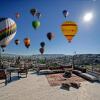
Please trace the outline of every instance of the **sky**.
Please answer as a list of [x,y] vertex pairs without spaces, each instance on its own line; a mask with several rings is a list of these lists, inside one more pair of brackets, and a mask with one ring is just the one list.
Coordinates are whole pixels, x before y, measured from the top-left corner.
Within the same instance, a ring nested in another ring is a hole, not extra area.
[[[39,50],[40,46],[40,42],[44,41],[46,45],[45,46],[45,53],[43,54],[65,54],[67,55],[72,54],[75,52],[78,54],[100,54],[100,10],[99,12],[100,6],[100,0],[0,0],[0,17],[6,17],[11,18],[16,22],[17,26],[17,31],[15,36],[8,46],[6,48],[4,53],[6,53],[26,55],[40,54]],[[78,25],[78,31],[76,35],[73,39],[71,43],[69,43],[61,31],[60,27],[61,25],[64,21],[73,21],[77,23]],[[39,20],[41,24],[41,25],[36,31],[32,26],[32,21],[37,20],[37,18],[34,18],[31,14],[29,9],[36,8],[42,15],[40,19]],[[91,21],[90,22],[86,22],[83,20],[84,14],[88,13],[86,12],[91,12],[93,13],[93,17]],[[23,40],[27,37],[29,37],[31,41],[31,45],[29,49],[25,48]],[[48,32],[51,32],[55,34],[55,38],[51,41],[48,40],[46,35],[47,35]],[[69,12],[69,16],[65,19],[62,13],[63,9],[64,11],[65,9]],[[14,43],[15,38],[20,40],[20,43],[17,47]],[[16,12],[19,12],[21,16],[20,17],[19,19],[16,19]]]

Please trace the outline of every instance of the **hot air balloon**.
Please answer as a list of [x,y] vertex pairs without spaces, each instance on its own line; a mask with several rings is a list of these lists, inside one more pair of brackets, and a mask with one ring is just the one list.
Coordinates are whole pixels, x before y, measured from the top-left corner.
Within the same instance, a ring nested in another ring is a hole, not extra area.
[[34,8],[30,10],[30,13],[34,16],[35,16],[37,12],[38,11]]
[[15,21],[10,18],[0,18],[0,47],[4,49],[10,42],[14,37],[16,33],[16,23],[14,22]]
[[40,48],[39,50],[42,55],[44,52],[44,48]]
[[65,37],[67,38],[68,42],[71,42],[72,39],[76,34],[78,30],[78,26],[75,22],[71,21],[67,21],[65,22],[61,25],[61,29]]
[[21,42],[17,39],[15,41],[16,46],[17,45]]
[[7,46],[3,45],[0,47],[2,48],[2,52],[6,51],[3,49]]
[[36,15],[38,19],[41,17],[41,13],[37,12]]
[[20,18],[20,12],[19,14],[17,11],[16,16],[17,19]]
[[39,28],[40,26],[40,22],[38,21],[34,21],[33,20],[32,25],[34,28],[35,29]]
[[24,40],[24,44],[28,49],[30,45],[30,39],[29,38],[25,38]]
[[63,12],[62,12],[65,18],[69,15],[68,11],[67,10],[63,10]]
[[41,42],[40,44],[43,49],[45,45],[45,42]]
[[50,41],[51,40],[54,38],[54,34],[50,32],[48,34],[47,32],[47,37]]

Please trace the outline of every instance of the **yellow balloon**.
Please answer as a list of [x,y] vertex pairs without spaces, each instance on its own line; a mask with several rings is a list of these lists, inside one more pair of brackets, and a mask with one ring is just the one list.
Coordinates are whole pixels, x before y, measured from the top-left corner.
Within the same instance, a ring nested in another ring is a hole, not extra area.
[[65,37],[67,38],[68,42],[71,42],[72,39],[76,34],[78,30],[78,26],[75,22],[71,21],[67,21],[65,22],[61,25],[61,29]]

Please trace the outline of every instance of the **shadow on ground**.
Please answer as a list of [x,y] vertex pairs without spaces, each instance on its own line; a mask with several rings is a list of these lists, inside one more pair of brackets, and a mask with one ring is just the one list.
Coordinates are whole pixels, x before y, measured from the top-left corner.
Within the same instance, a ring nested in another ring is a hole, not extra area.
[[19,76],[12,76],[11,79],[11,81],[8,81],[7,85],[5,85],[5,80],[1,80],[4,82],[0,82],[0,88],[4,87],[11,83],[19,80],[20,78],[17,77]]

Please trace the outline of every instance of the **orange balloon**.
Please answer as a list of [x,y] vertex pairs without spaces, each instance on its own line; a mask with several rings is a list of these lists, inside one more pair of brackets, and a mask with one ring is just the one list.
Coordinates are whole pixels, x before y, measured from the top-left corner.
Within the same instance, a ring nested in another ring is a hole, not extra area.
[[61,29],[65,37],[67,38],[68,42],[71,42],[73,38],[76,34],[78,30],[78,26],[75,22],[71,21],[67,21],[65,22],[61,25]]
[[24,41],[25,46],[28,48],[29,48],[30,44],[30,39],[29,38],[25,38]]

